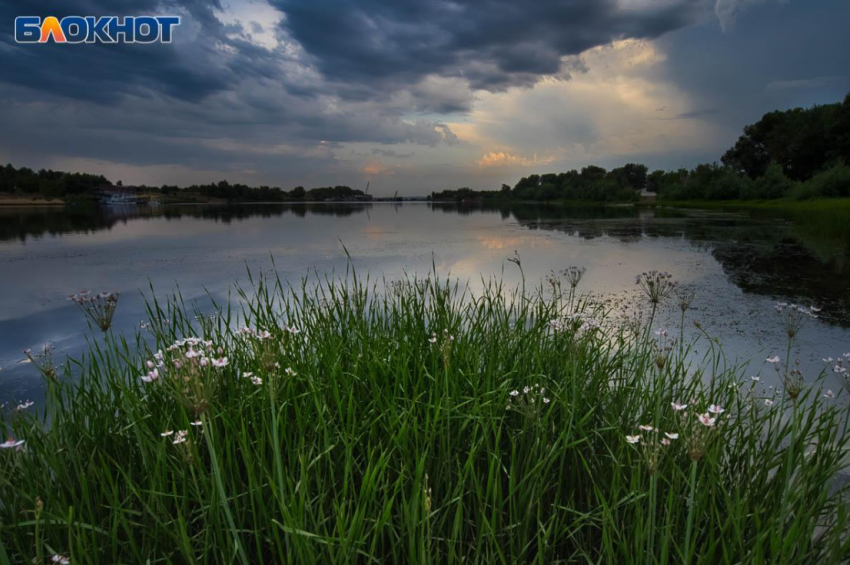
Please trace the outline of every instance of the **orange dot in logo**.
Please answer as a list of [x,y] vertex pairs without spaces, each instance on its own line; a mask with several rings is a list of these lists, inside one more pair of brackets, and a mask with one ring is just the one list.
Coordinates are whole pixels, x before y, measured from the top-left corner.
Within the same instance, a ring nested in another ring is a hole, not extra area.
[[59,21],[56,17],[50,16],[45,18],[42,24],[40,42],[42,43],[46,43],[51,35],[53,36],[53,40],[57,43],[62,43],[66,42],[66,38]]

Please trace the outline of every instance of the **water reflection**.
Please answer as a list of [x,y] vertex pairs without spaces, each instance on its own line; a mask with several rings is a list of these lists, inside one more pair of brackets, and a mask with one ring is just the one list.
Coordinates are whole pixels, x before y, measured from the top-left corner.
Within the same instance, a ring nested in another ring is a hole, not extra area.
[[[823,305],[826,319],[850,326],[850,293],[847,282],[848,261],[845,254],[830,254],[825,258],[794,236],[791,224],[780,218],[754,220],[746,215],[665,209],[634,208],[630,206],[582,207],[525,204],[481,205],[431,203],[426,205],[430,211],[454,216],[497,215],[503,220],[512,220],[529,230],[554,230],[589,241],[603,237],[613,238],[624,244],[634,243],[643,238],[682,238],[709,251],[733,282],[745,292],[774,296]],[[153,208],[145,206],[105,207],[84,205],[34,208],[20,207],[0,208],[0,241],[16,240],[24,243],[29,239],[68,234],[90,234],[133,222],[160,219],[178,221],[188,218],[206,220],[227,225],[253,218],[267,219],[291,216],[303,219],[311,215],[340,218],[369,213],[376,206],[397,209],[405,204],[376,204],[306,203],[302,204],[242,204],[165,206]],[[492,238],[483,238],[489,248],[504,248],[505,244],[497,245]],[[418,205],[407,203],[408,208]]]
[[[837,242],[811,240],[797,237],[792,223],[782,218],[752,218],[745,214],[623,206],[574,208],[559,206],[530,204],[499,207],[432,205],[443,212],[465,215],[476,213],[498,213],[504,218],[514,218],[520,225],[533,230],[554,230],[589,241],[604,237],[613,238],[624,244],[636,243],[643,238],[681,238],[707,251],[720,263],[732,282],[745,292],[778,297],[791,301],[822,305],[824,319],[850,328],[850,285],[848,281],[850,261]],[[824,253],[824,247],[833,251]]]
[[[448,204],[331,204],[138,206],[119,208],[0,208],[0,396],[26,398],[34,388],[32,371],[20,363],[22,348],[37,348],[47,340],[56,344],[58,357],[83,351],[85,322],[65,297],[83,288],[122,291],[115,328],[131,333],[145,316],[143,293],[152,285],[160,297],[179,287],[184,297],[206,305],[211,297],[224,300],[235,281],[245,282],[246,268],[256,273],[270,271],[272,257],[282,278],[295,282],[309,272],[344,271],[349,252],[360,271],[392,279],[433,268],[474,284],[483,277],[502,276],[509,285],[518,282],[519,272],[505,259],[519,251],[528,280],[537,282],[550,272],[572,264],[589,268],[582,288],[615,306],[637,302],[633,275],[648,269],[667,270],[697,291],[694,314],[726,344],[731,356],[761,359],[784,341],[771,309],[773,299],[820,305],[822,319],[803,332],[800,353],[813,372],[821,359],[850,349],[850,301],[847,282],[847,255],[837,244],[800,237],[794,225],[784,220],[723,213],[625,207],[563,207],[547,205],[463,206]],[[677,327],[676,310],[658,322]]]
[[182,205],[150,207],[144,205],[122,206],[72,205],[64,207],[0,207],[0,240],[17,240],[25,243],[27,239],[68,234],[90,233],[111,229],[115,226],[133,221],[154,219],[179,220],[185,218],[203,219],[228,224],[254,217],[267,218],[279,217],[288,214],[303,218],[310,214],[326,216],[344,217],[365,212],[367,205],[331,203],[325,204],[314,203],[280,205],[273,204]]

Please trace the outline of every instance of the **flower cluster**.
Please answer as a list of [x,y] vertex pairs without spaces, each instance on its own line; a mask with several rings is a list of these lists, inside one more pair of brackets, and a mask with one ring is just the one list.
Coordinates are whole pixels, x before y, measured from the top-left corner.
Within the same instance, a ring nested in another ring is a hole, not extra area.
[[668,338],[668,331],[662,328],[654,332],[657,337],[657,341],[653,344],[654,354],[654,361],[659,370],[663,370],[666,365],[674,345],[675,341]]
[[554,319],[549,322],[549,326],[556,332],[572,331],[581,334],[588,333],[600,328],[601,324],[596,318],[589,314],[581,312],[568,315]]
[[676,292],[677,304],[682,313],[683,314],[692,307],[691,305],[695,297],[695,294],[683,288],[678,288]]
[[[182,456],[183,456],[187,463],[192,464],[193,460],[193,453],[191,447],[191,438],[188,430],[180,430],[176,431],[170,430],[166,430],[159,435],[165,438],[173,445],[176,446]],[[200,420],[196,420],[189,425],[197,427],[203,426]],[[198,429],[202,432],[201,428]]]
[[521,391],[517,389],[510,391],[506,407],[506,410],[515,411],[529,418],[537,418],[545,407],[550,404],[551,400],[546,394],[546,389],[539,384],[535,384],[530,386],[524,386]]
[[302,332],[295,326],[287,326],[285,323],[282,327],[283,335],[282,339],[276,339],[275,334],[265,329],[257,328],[244,327],[239,330],[240,333],[246,340],[247,345],[251,348],[254,354],[254,358],[258,361],[261,368],[269,374],[277,372],[280,367],[280,360],[284,353],[286,346],[287,335],[295,337]]
[[[448,329],[443,329],[443,341],[453,342],[455,338],[453,335],[449,333]],[[436,345],[440,339],[435,331],[433,332],[428,340],[431,345]]]
[[793,368],[783,370],[783,365],[779,357],[775,355],[766,359],[766,362],[773,364],[775,370],[780,377],[790,398],[795,402],[802,391],[804,385],[804,381],[802,373],[799,367],[801,362],[797,359]]
[[104,332],[110,328],[119,297],[119,292],[103,292],[95,294],[88,291],[81,291],[81,292],[70,296],[69,299],[82,309],[85,314]]
[[257,376],[252,372],[245,372],[241,374],[242,378],[250,379],[251,383],[256,386],[260,386],[264,383],[261,377]]
[[[671,402],[671,409],[678,414],[683,425],[683,429],[687,431],[686,436],[689,456],[695,461],[700,459],[705,452],[711,430],[716,427],[718,418],[726,411],[719,405],[711,404],[704,413],[696,414],[694,418],[690,418],[686,415],[690,404],[686,403]],[[645,447],[644,454],[651,472],[655,470],[658,462],[660,447],[666,447],[679,438],[679,433],[669,432],[662,433],[656,428],[650,425],[641,425],[637,427],[643,434],[631,435],[626,435],[626,441],[631,444],[641,444]],[[644,438],[645,433],[652,439]]]
[[793,339],[803,326],[807,319],[816,319],[820,309],[813,306],[809,308],[783,302],[779,302],[774,305],[775,310],[782,318],[788,338]]
[[175,431],[167,430],[159,435],[163,437],[170,437],[174,436],[172,444],[177,445],[181,444],[186,442],[188,438],[188,431],[186,430],[177,431],[175,436]]
[[439,335],[435,332],[432,333],[428,340],[429,344],[433,347],[439,350],[445,364],[448,364],[452,345],[455,339],[454,335],[450,333],[448,329],[443,329],[442,334]]
[[644,272],[636,276],[636,283],[645,293],[653,304],[657,304],[673,293],[677,287],[677,283],[672,280],[672,275],[668,273],[651,270],[653,271]]
[[838,355],[836,359],[829,357],[822,360],[829,365],[832,365],[831,369],[841,380],[842,386],[850,393],[850,371],[845,365],[845,363],[850,363],[850,352],[847,352],[842,355]]
[[161,380],[164,374],[168,373],[170,377],[166,382],[175,395],[191,410],[196,414],[201,414],[209,404],[217,384],[215,373],[229,365],[229,360],[221,347],[215,348],[213,342],[195,337],[189,337],[175,342],[163,351],[156,351],[153,359],[146,362],[146,373],[140,377],[144,383],[153,383]]
[[25,349],[23,352],[29,361],[46,377],[53,379],[58,375],[53,360],[53,350],[55,349],[53,345],[49,343],[45,343],[41,351],[37,353],[33,353],[32,349]]
[[[175,368],[180,369],[185,362],[194,362],[202,367],[206,367],[214,360],[218,361],[224,367],[227,363],[227,358],[220,359],[213,359],[217,352],[220,356],[223,352],[222,348],[215,349],[212,341],[195,337],[191,337],[176,341],[165,349],[168,353],[180,352],[172,357],[172,363]],[[162,361],[163,355],[159,350],[155,356],[159,361],[159,366],[163,365]],[[182,360],[181,356],[185,358],[186,361]]]
[[672,402],[671,407],[679,415],[686,440],[688,455],[694,461],[699,461],[707,450],[712,434],[718,423],[719,418],[726,410],[719,405],[713,403],[707,407],[706,411],[692,416],[688,415],[689,404]]
[[562,273],[570,285],[573,290],[577,287],[586,272],[586,267],[581,267],[571,266],[566,269],[562,271]]
[[266,340],[272,338],[271,333],[266,330],[255,329],[248,327],[242,327],[239,331],[241,335],[251,338],[261,340]]
[[646,424],[637,426],[641,433],[634,435],[625,435],[627,443],[639,446],[643,458],[646,464],[650,474],[654,474],[658,467],[662,454],[662,450],[670,445],[679,438],[679,434],[672,432],[662,432],[651,425]]

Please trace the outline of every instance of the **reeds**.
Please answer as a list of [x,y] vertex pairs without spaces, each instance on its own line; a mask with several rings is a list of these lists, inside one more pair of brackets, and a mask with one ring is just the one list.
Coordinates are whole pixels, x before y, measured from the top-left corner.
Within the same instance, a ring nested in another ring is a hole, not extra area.
[[619,563],[841,563],[849,557],[847,491],[834,478],[847,464],[848,411],[841,398],[826,398],[820,387],[834,373],[809,378],[792,407],[735,370],[687,364],[678,347],[668,347],[666,363],[658,364],[653,328],[623,329],[598,305],[569,293],[506,289],[496,280],[474,295],[456,283],[433,276],[394,282],[385,295],[374,282],[356,278],[309,280],[293,290],[277,280],[261,280],[202,324],[179,300],[149,305],[152,332],[127,341],[107,331],[80,365],[80,378],[46,378],[47,402],[43,412],[4,420],[7,436],[26,441],[22,450],[0,450],[0,563],[48,562],[54,553],[75,563]]

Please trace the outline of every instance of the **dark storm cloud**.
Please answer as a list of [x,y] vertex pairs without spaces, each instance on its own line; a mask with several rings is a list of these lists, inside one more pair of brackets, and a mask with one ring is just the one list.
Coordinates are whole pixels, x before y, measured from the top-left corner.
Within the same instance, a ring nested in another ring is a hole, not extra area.
[[[697,26],[685,32],[672,33],[658,42],[667,55],[663,71],[665,80],[669,80],[686,92],[696,108],[712,108],[717,111],[710,117],[713,123],[726,125],[735,133],[744,125],[758,120],[764,113],[774,110],[834,102],[842,99],[850,88],[849,67],[846,54],[850,51],[850,36],[847,32],[847,23],[850,19],[850,3],[830,0],[806,0],[783,3],[763,3],[762,9],[748,11],[745,17],[738,18],[733,29],[723,33],[715,26]],[[746,7],[758,3],[723,1],[724,6]]]
[[[461,3],[432,0],[322,0],[269,0],[285,15],[278,35],[296,49],[267,49],[250,41],[250,34],[264,29],[260,22],[249,23],[247,30],[223,23],[216,15],[227,8],[217,0],[44,0],[34,9],[12,0],[0,0],[0,81],[27,87],[45,94],[116,105],[123,95],[157,95],[197,103],[217,93],[231,92],[240,81],[269,80],[284,95],[308,97],[332,96],[350,102],[380,101],[390,113],[446,114],[470,111],[475,89],[503,90],[511,86],[531,86],[544,75],[557,75],[565,70],[561,58],[619,38],[650,38],[692,22],[701,5],[700,0],[683,0],[658,8],[624,8],[615,0],[539,0],[531,3],[508,0],[479,0]],[[15,45],[13,19],[20,15],[133,15],[157,13],[182,14],[183,22],[172,45]],[[293,72],[292,66],[312,72],[312,80],[304,80],[301,72]],[[262,96],[255,101],[262,108]]]
[[404,153],[399,153],[393,150],[386,150],[374,148],[371,152],[373,156],[374,155],[386,157],[397,158],[408,158],[414,156],[414,152]]
[[669,120],[685,120],[702,119],[717,114],[717,109],[702,109],[700,110],[696,110],[680,113],[670,117],[660,117],[655,119],[662,121]]
[[[175,13],[205,30],[211,39],[224,35],[225,29],[212,12],[220,7],[217,1],[187,0],[177,5],[156,0],[112,1],[84,0],[57,1],[47,0],[35,6],[24,6],[19,2],[0,2],[0,81],[26,86],[56,95],[112,103],[123,93],[145,91],[156,91],[176,98],[197,101],[210,93],[226,89],[234,74],[234,70],[217,62],[212,44],[195,42],[185,45],[149,45],[141,46],[125,44],[105,45],[18,45],[14,43],[14,18],[21,15],[55,16],[61,18],[67,15],[121,15]],[[238,69],[244,69],[255,54],[247,51]]]
[[289,34],[313,57],[318,68],[330,79],[355,83],[399,83],[414,84],[423,77],[432,75],[465,77],[473,89],[502,90],[511,86],[527,86],[543,75],[555,75],[561,71],[561,58],[622,38],[652,38],[694,22],[706,5],[696,0],[673,1],[654,9],[648,1],[630,9],[613,0],[539,0],[532,2],[509,0],[473,0],[465,2],[430,0],[366,0],[355,2],[348,0],[270,0],[287,15],[284,25]]

